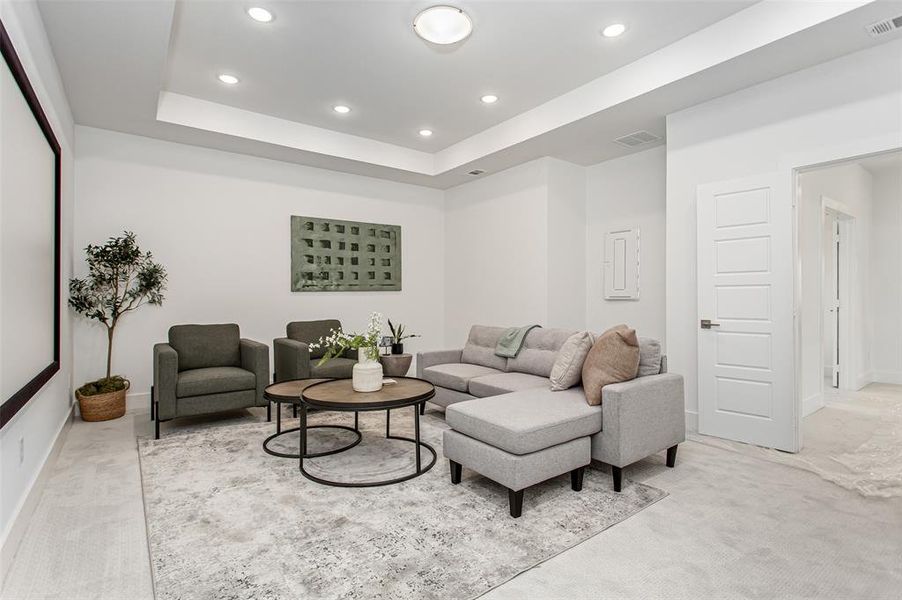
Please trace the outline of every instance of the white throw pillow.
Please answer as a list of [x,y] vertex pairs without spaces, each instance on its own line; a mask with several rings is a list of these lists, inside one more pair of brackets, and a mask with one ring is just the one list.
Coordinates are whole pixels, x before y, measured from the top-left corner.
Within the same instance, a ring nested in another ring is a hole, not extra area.
[[575,333],[568,338],[560,349],[550,374],[551,390],[556,391],[562,391],[577,385],[581,380],[581,373],[584,361],[595,341],[593,335],[584,331]]

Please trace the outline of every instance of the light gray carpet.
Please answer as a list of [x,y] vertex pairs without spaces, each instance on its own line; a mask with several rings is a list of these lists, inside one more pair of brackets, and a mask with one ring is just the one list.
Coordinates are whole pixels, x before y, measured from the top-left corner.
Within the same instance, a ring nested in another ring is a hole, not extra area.
[[[612,492],[609,473],[589,469],[581,492],[572,492],[566,475],[526,491],[522,518],[510,519],[506,489],[465,469],[461,485],[450,485],[447,463],[441,455],[441,432],[445,425],[439,416],[425,415],[422,434],[440,455],[435,468],[424,476],[393,486],[357,489],[328,487],[312,483],[300,476],[296,460],[271,457],[261,450],[262,439],[274,430],[272,424],[227,425],[172,433],[160,441],[140,440],[139,447],[152,562],[157,598],[472,598],[608,528],[666,496],[662,490],[627,481],[621,494]],[[392,476],[413,465],[412,444],[384,440],[384,413],[361,414],[364,442],[349,452],[307,462],[311,471],[334,474],[344,472],[355,478]],[[348,437],[321,430],[311,434],[311,452]],[[392,414],[392,434],[410,434],[412,419],[408,411]],[[351,415],[315,414],[311,422],[351,423]]]

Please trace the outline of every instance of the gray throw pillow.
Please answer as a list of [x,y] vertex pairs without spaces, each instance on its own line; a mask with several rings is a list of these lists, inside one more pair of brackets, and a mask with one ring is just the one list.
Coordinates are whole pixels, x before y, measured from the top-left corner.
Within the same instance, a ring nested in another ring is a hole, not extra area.
[[594,337],[588,332],[576,332],[568,338],[561,347],[552,368],[550,376],[552,391],[560,391],[568,389],[580,383],[583,364],[588,353],[594,343]]
[[637,377],[641,377],[659,374],[661,369],[662,351],[660,342],[656,339],[644,337],[639,337],[640,362]]

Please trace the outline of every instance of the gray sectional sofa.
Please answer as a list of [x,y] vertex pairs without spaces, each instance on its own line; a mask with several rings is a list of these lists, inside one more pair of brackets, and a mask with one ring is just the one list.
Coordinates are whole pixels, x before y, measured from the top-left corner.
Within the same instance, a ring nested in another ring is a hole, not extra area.
[[540,328],[530,331],[517,358],[507,359],[494,355],[497,342],[506,329],[499,327],[474,326],[463,349],[417,354],[417,375],[436,385],[436,395],[430,402],[445,410],[445,419],[452,429],[444,431],[444,455],[449,459],[452,483],[459,483],[463,465],[503,485],[509,489],[510,514],[520,517],[525,488],[570,471],[573,490],[580,491],[585,468],[594,460],[611,465],[615,492],[622,490],[622,468],[655,453],[667,450],[667,466],[674,467],[677,445],[685,440],[685,415],[682,376],[666,373],[666,361],[656,341],[640,337],[640,376],[633,380],[604,387],[601,406],[589,406],[580,387],[551,392],[549,376],[562,344],[576,331]]

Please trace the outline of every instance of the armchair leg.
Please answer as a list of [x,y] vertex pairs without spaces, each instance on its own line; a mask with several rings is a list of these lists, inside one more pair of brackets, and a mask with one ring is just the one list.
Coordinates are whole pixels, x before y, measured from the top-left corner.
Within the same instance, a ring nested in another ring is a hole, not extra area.
[[514,518],[519,518],[522,513],[523,496],[524,490],[516,491],[508,488],[509,495],[510,515]]
[[424,415],[425,413],[426,404],[425,401],[419,405],[419,413],[420,415]]
[[462,465],[453,461],[449,461],[450,467],[451,476],[451,480],[452,484],[459,484],[461,480],[462,472]]
[[582,490],[584,475],[586,466],[570,471],[571,481],[571,487],[573,491],[580,491]]
[[617,492],[621,492],[622,486],[622,468],[611,465],[612,470],[614,491]]
[[292,407],[293,414],[293,418],[298,418],[298,406],[297,404],[293,404]]
[[155,417],[154,421],[155,431],[155,439],[158,440],[160,439],[160,426],[159,411],[158,402],[154,401],[155,409]]
[[271,422],[272,418],[272,402],[268,402],[267,407],[267,422]]
[[154,390],[154,386],[151,386],[150,397],[150,417],[152,421],[155,419],[155,411]]
[[675,466],[675,462],[677,453],[678,445],[675,445],[667,449],[666,459],[666,463],[667,467],[673,468]]

